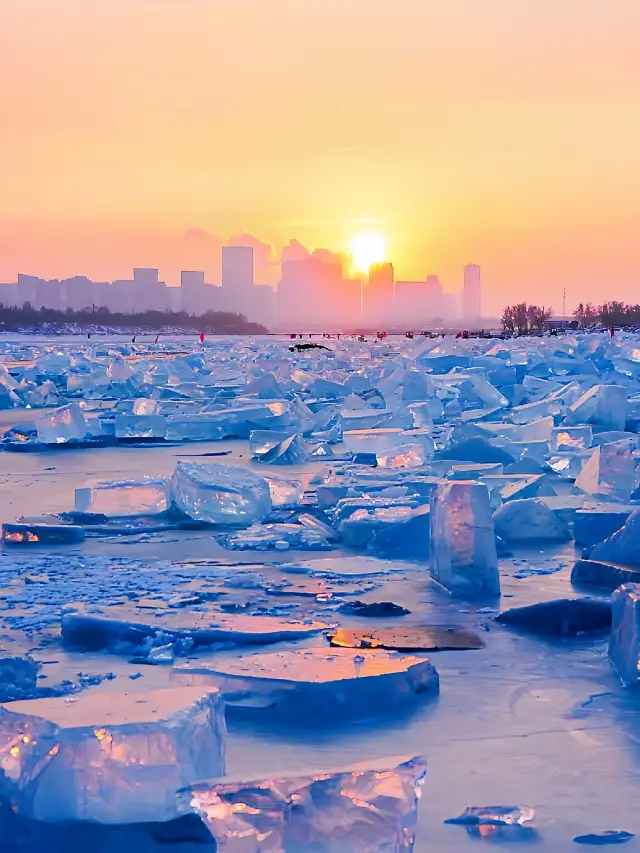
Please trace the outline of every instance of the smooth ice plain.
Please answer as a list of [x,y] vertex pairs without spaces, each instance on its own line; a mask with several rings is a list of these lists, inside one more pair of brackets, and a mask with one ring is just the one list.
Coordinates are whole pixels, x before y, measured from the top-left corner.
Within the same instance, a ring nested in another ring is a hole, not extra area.
[[94,847],[103,851],[175,851],[214,842],[222,852],[316,853],[465,852],[501,840],[509,850],[527,840],[552,853],[571,849],[574,839],[613,831],[640,834],[640,820],[632,808],[640,766],[640,664],[636,606],[640,581],[639,523],[640,337],[619,333],[516,339],[323,340],[324,349],[291,352],[285,338],[170,339],[165,343],[0,337],[0,729],[0,853]]

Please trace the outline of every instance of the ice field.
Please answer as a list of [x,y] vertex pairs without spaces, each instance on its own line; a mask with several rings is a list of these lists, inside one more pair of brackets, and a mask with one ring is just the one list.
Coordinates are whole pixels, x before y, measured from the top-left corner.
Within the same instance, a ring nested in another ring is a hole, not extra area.
[[285,337],[161,341],[0,338],[0,852],[91,849],[96,853],[216,850],[226,853],[460,853],[496,843],[513,850],[531,843],[554,853],[591,844],[616,843],[640,851],[640,820],[634,807],[640,787],[640,337],[619,333],[517,339],[317,339],[323,348],[294,352]]

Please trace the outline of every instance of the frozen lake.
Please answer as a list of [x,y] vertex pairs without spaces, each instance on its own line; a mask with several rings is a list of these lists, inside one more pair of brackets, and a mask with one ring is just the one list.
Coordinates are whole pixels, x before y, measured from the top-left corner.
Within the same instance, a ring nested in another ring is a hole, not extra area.
[[[472,805],[533,806],[540,848],[550,852],[570,850],[573,836],[616,828],[640,835],[640,820],[632,807],[640,787],[640,696],[622,688],[607,659],[607,635],[559,638],[520,633],[492,621],[498,610],[578,595],[569,578],[580,551],[572,541],[512,547],[512,556],[499,557],[502,597],[470,602],[429,581],[428,561],[396,558],[381,563],[379,575],[351,577],[322,596],[307,574],[288,574],[285,565],[313,559],[321,576],[335,556],[354,561],[367,550],[336,541],[330,551],[228,549],[216,541],[216,529],[151,531],[131,535],[90,535],[78,545],[26,547],[4,546],[0,551],[0,633],[3,651],[31,655],[42,664],[40,687],[78,680],[78,674],[114,677],[86,687],[109,702],[112,694],[169,687],[173,667],[142,665],[106,651],[69,651],[59,638],[62,613],[134,604],[152,613],[211,584],[221,596],[196,606],[186,603],[180,613],[220,613],[219,601],[230,602],[245,612],[371,630],[393,627],[437,626],[476,631],[484,642],[482,649],[430,652],[427,656],[440,675],[440,691],[402,712],[331,726],[281,726],[254,715],[228,716],[227,775],[257,778],[299,770],[343,766],[386,756],[426,755],[429,769],[421,798],[415,852],[463,853],[481,843],[462,827],[443,824]],[[336,459],[319,457],[296,464],[270,465],[253,460],[246,437],[145,447],[120,444],[27,452],[0,452],[0,522],[33,519],[74,510],[74,490],[120,479],[170,478],[180,461],[241,466],[260,475],[298,479],[306,486],[322,467],[340,471],[345,444],[331,444]],[[631,342],[602,340],[604,366],[594,359],[595,372],[569,369],[566,362],[587,360],[593,338],[504,344],[517,366],[529,359],[529,374],[550,385],[521,398],[491,405],[485,386],[447,385],[440,398],[449,407],[440,424],[465,425],[464,412],[492,409],[472,422],[511,424],[514,406],[546,400],[555,389],[575,383],[576,393],[542,409],[529,422],[551,416],[557,426],[579,396],[599,382],[626,387],[630,407],[640,392]],[[234,385],[232,373],[260,375],[272,360],[281,387],[292,381],[286,359],[313,376],[322,374],[328,383],[345,383],[352,370],[382,392],[388,408],[403,414],[421,398],[418,392],[402,397],[402,376],[391,382],[392,371],[410,366],[423,376],[431,375],[424,348],[436,341],[390,341],[364,345],[320,340],[336,352],[335,369],[324,351],[290,355],[287,341],[254,342],[251,359],[245,357],[241,340],[221,349],[216,342],[202,352],[225,373],[219,385]],[[511,395],[528,370],[519,370],[516,383],[499,378],[500,343],[488,341],[447,341],[442,353],[453,360],[444,374],[482,375],[498,395]],[[366,619],[339,609],[350,598],[368,602],[391,601],[411,612],[401,617]],[[45,343],[24,338],[13,343],[0,339],[11,374],[20,381],[19,350],[28,347],[42,368]],[[51,410],[16,406],[0,411],[0,433]],[[573,478],[559,477],[539,456],[547,483],[559,497],[577,494]],[[218,665],[259,650],[234,648],[186,656]],[[305,639],[268,646],[266,653],[304,647],[330,649],[321,632]],[[300,398],[319,400],[323,387],[299,384]],[[527,457],[516,435],[498,446]],[[442,467],[427,458],[420,469],[442,479]],[[546,376],[537,367],[543,346],[553,364]],[[337,391],[326,385],[327,406],[341,410]],[[50,342],[66,354],[88,342]],[[284,579],[299,584],[287,595],[278,594]],[[345,391],[344,397],[363,390],[365,381]],[[0,850],[14,850],[11,840],[0,840]],[[37,369],[31,366],[28,380],[38,384]],[[59,406],[68,402],[58,381]],[[91,342],[108,351],[114,342]],[[436,398],[444,384],[427,389]],[[179,842],[161,849],[189,849]],[[201,351],[187,340],[184,349]],[[376,471],[361,464],[363,475]],[[229,392],[224,405],[235,405]],[[605,347],[618,347],[614,357]],[[115,356],[97,356],[104,363]]]

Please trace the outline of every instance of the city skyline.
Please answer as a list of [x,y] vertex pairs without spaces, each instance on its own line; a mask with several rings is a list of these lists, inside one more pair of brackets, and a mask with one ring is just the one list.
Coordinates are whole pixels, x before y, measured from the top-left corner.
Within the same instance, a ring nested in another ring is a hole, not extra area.
[[499,0],[311,0],[233,1],[203,0],[5,0],[0,6],[0,76],[11,84],[1,88],[0,186],[0,281],[13,280],[19,271],[60,279],[82,272],[98,281],[125,278],[133,267],[159,267],[165,281],[178,282],[180,271],[203,268],[189,259],[207,242],[220,243],[246,229],[279,256],[293,236],[308,248],[327,247],[344,254],[357,234],[372,231],[384,237],[398,279],[412,281],[437,271],[442,281],[457,287],[460,267],[471,260],[483,265],[485,312],[496,314],[504,301],[535,301],[559,309],[563,286],[574,304],[608,295],[632,301],[639,283],[640,149],[640,53],[640,5],[619,0],[541,0],[536,4]]
[[300,326],[317,329],[327,329],[404,327],[411,329],[462,318],[473,323],[479,321],[479,291],[476,315],[465,310],[465,289],[467,266],[463,272],[463,285],[458,293],[446,293],[436,273],[414,281],[396,280],[393,263],[381,260],[371,263],[365,275],[364,269],[372,258],[385,256],[377,235],[361,234],[356,246],[359,254],[353,259],[324,249],[311,252],[293,240],[278,262],[269,261],[269,273],[279,269],[276,287],[260,282],[260,272],[264,272],[264,254],[253,245],[242,244],[241,238],[221,247],[219,262],[220,276],[217,281],[207,280],[206,270],[181,270],[179,285],[168,286],[161,278],[159,268],[135,267],[131,278],[97,282],[83,275],[62,279],[48,279],[19,272],[16,283],[0,283],[0,305],[20,307],[27,303],[38,309],[80,310],[104,307],[115,313],[133,314],[147,311],[184,312],[201,316],[208,311],[223,311],[244,314],[250,321],[285,330]]

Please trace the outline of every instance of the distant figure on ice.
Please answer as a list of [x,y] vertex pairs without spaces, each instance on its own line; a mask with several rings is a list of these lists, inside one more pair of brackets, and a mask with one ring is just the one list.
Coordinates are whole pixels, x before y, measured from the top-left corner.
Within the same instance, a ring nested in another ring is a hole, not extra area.
[[135,334],[132,338],[132,344],[135,344],[136,340],[136,336]]
[[201,332],[199,338],[199,340],[201,344],[204,343],[205,337],[205,333],[203,332]]
[[156,344],[158,344],[159,338],[159,334],[157,334],[154,342]]
[[615,328],[612,326],[611,325],[609,332],[610,330],[610,337],[613,338],[615,334]]
[[296,351],[299,352],[308,350],[317,349],[332,351],[327,347],[317,343],[309,342],[311,343],[298,343],[288,348],[292,352]]

